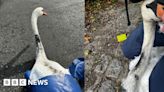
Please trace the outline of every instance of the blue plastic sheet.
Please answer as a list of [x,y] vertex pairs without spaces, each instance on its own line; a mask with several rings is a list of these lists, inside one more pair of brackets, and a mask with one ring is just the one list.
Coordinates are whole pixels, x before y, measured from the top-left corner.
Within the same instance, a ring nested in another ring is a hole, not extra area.
[[[62,75],[52,75],[41,78],[40,80],[48,80],[48,85],[28,85],[27,88],[27,92],[82,92],[82,91],[78,82],[80,82],[81,85],[84,85],[84,58],[77,58],[79,59],[75,59],[69,67],[69,72],[70,70],[71,75],[66,74],[61,76]],[[30,71],[26,71],[24,75],[26,79],[29,79],[31,71],[29,70]]]
[[[81,92],[81,89],[77,81],[70,75],[67,74],[63,76],[59,75],[55,75],[47,76],[43,78],[39,79],[42,80],[48,80],[48,85],[28,85],[27,88],[27,92]],[[28,78],[29,78],[29,76],[30,72],[28,71],[25,73],[25,77]]]

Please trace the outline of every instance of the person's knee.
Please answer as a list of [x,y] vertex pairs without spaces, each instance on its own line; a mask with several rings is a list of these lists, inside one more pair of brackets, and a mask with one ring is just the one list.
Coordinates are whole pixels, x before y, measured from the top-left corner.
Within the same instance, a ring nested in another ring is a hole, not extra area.
[[164,70],[163,72],[164,68],[164,55],[158,62],[152,72],[149,79],[150,83],[149,81],[150,85],[149,83],[149,88],[150,92],[164,92],[164,86],[163,88],[164,80]]
[[141,23],[135,30],[131,32],[131,33],[125,42],[123,43],[122,48],[123,53],[125,56],[126,57],[130,59],[134,59],[134,57],[139,55],[141,51],[143,40],[143,23]]

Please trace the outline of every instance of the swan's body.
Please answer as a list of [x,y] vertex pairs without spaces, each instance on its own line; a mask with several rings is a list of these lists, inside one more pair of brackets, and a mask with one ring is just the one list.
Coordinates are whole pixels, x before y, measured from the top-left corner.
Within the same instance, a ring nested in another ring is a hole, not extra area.
[[146,6],[150,4],[155,1],[153,0],[146,0],[143,4],[141,8],[142,15],[143,19],[144,29],[144,36],[142,48],[140,56],[136,57],[135,59],[131,61],[130,66],[129,65],[130,70],[126,79],[124,80],[123,81],[122,85],[126,90],[126,92],[149,92],[149,79],[150,75],[156,64],[159,60],[164,54],[163,51],[164,51],[163,47],[162,50],[160,49],[162,51],[157,50],[160,48],[153,48],[154,41],[155,37],[156,25],[157,21],[159,23],[160,27],[163,27],[163,23],[161,23],[161,19],[154,13],[152,9],[151,9]]
[[54,61],[52,61],[48,59],[47,58],[42,42],[40,37],[37,25],[37,20],[39,16],[46,15],[46,13],[44,12],[42,7],[39,7],[35,9],[32,14],[31,19],[32,28],[34,32],[36,43],[36,47],[37,45],[36,50],[37,48],[36,53],[36,61],[32,69],[30,76],[30,80],[34,80],[34,81],[44,77],[46,76],[53,75],[62,75],[64,76],[66,74],[70,74],[68,70],[69,69],[66,69],[58,63]]
[[[153,47],[151,52],[150,57],[151,57],[148,65],[146,66],[140,66],[138,69],[142,70],[140,71],[139,70],[137,71],[132,70],[134,69],[136,64],[141,57],[140,56],[136,57],[135,58],[134,60],[130,61],[129,70],[130,70],[127,77],[126,78],[125,80],[124,78],[122,85],[124,88],[125,90],[126,88],[126,92],[149,92],[149,78],[151,74],[151,73],[155,66],[164,54],[164,48],[162,47]],[[139,75],[139,80],[136,80],[135,76],[136,74],[141,72],[141,71],[145,71],[144,72],[140,77]]]

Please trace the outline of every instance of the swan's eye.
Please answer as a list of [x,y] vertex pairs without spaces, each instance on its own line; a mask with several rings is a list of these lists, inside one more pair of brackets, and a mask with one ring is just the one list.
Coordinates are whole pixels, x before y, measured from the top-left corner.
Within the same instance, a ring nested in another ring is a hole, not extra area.
[[41,11],[44,12],[44,10]]

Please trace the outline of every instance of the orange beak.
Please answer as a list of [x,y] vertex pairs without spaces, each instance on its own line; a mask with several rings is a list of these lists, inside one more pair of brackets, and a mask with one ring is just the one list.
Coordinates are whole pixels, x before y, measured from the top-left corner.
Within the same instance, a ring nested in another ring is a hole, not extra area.
[[157,15],[162,21],[163,23],[164,21],[164,5],[160,4],[157,4],[157,9],[156,13],[157,11]]
[[43,11],[43,15],[47,16],[48,15],[47,12]]

